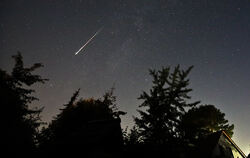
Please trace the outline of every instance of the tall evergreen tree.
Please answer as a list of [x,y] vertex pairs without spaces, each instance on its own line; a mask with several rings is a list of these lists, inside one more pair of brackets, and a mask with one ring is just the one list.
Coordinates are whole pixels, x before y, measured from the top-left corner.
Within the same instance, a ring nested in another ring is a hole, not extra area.
[[1,106],[1,112],[0,116],[2,121],[1,126],[2,135],[1,144],[4,144],[4,151],[13,154],[22,152],[21,153],[25,154],[31,151],[35,148],[35,143],[37,132],[37,128],[41,125],[40,114],[43,108],[35,108],[33,109],[29,108],[29,104],[33,101],[38,99],[32,95],[35,91],[33,89],[29,89],[29,87],[36,83],[43,83],[47,80],[42,78],[38,75],[34,75],[33,71],[43,66],[41,63],[36,63],[32,66],[28,68],[24,68],[22,57],[19,51],[18,54],[12,57],[15,59],[15,65],[13,69],[11,74],[8,73],[0,68],[0,92],[1,100],[0,98]]
[[138,110],[140,118],[136,117],[135,122],[139,129],[140,136],[144,143],[157,144],[164,144],[175,139],[180,137],[179,125],[181,118],[185,112],[185,108],[193,107],[197,105],[199,102],[188,103],[187,101],[192,98],[187,94],[193,90],[188,88],[189,84],[188,76],[192,68],[192,66],[185,70],[181,70],[179,65],[174,68],[173,72],[170,71],[170,67],[164,67],[158,71],[154,70],[150,70],[150,74],[153,78],[153,85],[149,92],[150,93],[144,92],[140,95],[139,99],[143,101],[139,107],[144,109],[147,111]]

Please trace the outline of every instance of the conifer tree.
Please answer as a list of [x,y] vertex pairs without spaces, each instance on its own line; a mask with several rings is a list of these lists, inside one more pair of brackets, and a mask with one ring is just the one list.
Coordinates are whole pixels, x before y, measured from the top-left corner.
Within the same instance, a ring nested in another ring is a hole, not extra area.
[[189,86],[189,81],[188,76],[192,68],[192,66],[185,70],[181,70],[179,65],[174,68],[173,72],[171,72],[170,67],[164,67],[158,71],[154,70],[150,70],[150,74],[153,78],[153,85],[148,94],[145,90],[140,96],[139,99],[144,101],[139,107],[145,110],[138,110],[140,117],[135,117],[135,122],[139,129],[140,138],[144,143],[157,144],[164,144],[175,139],[180,137],[179,125],[181,118],[185,112],[185,108],[195,107],[199,102],[187,103],[191,98],[188,93],[193,90],[187,86]]
[[29,106],[31,102],[38,99],[32,95],[35,91],[29,87],[37,83],[43,83],[48,79],[43,79],[38,75],[34,75],[33,71],[44,66],[40,63],[36,63],[28,68],[24,67],[23,61],[20,51],[18,54],[12,57],[15,59],[15,65],[13,69],[11,74],[8,73],[0,68],[0,80],[1,112],[0,116],[2,121],[1,125],[2,133],[2,137],[1,142],[4,146],[3,151],[8,152],[12,154],[19,153],[19,154],[23,153],[25,154],[35,149],[36,137],[38,133],[38,128],[41,124],[40,115],[42,108],[37,108],[31,109]]

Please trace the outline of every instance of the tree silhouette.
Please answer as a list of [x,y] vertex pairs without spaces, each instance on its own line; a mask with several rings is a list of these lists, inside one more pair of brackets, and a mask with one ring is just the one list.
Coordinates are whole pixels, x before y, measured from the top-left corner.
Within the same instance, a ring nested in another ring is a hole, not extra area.
[[229,125],[228,120],[225,119],[225,114],[223,113],[213,105],[200,105],[202,106],[192,108],[182,117],[182,121],[181,125],[183,132],[184,137],[190,142],[194,143],[197,139],[202,137],[210,133],[222,130],[226,131],[227,135],[228,134],[231,138],[233,134],[234,125]]
[[37,132],[37,128],[40,126],[41,122],[39,114],[40,114],[43,108],[35,108],[33,109],[29,108],[29,104],[33,101],[38,99],[32,95],[35,91],[31,89],[27,89],[31,86],[36,83],[43,83],[47,80],[42,78],[38,75],[33,75],[33,71],[44,66],[40,63],[36,63],[28,68],[24,68],[22,57],[19,51],[18,54],[12,57],[15,59],[15,66],[10,74],[0,68],[0,79],[1,113],[1,121],[2,119],[1,127],[2,135],[1,144],[5,144],[4,145],[3,151],[11,155],[16,154],[27,154],[35,149],[36,138]]
[[138,107],[147,109],[146,111],[138,110],[141,118],[136,117],[135,122],[139,129],[140,138],[144,143],[155,144],[165,144],[176,139],[180,137],[179,124],[181,118],[185,111],[185,108],[192,107],[196,106],[199,102],[187,103],[187,102],[191,97],[187,94],[193,90],[188,88],[189,82],[188,75],[192,68],[192,66],[185,70],[181,70],[179,65],[174,68],[173,72],[170,71],[170,67],[163,68],[158,71],[154,70],[150,70],[150,74],[153,78],[153,85],[149,93],[143,92],[138,99],[143,100],[143,103]]
[[124,144],[127,145],[136,145],[141,143],[140,140],[140,135],[136,126],[133,126],[132,129],[130,129],[129,133],[127,129],[127,127],[123,132]]
[[[88,153],[89,151],[101,149],[97,147],[100,146],[105,149],[111,146],[113,147],[122,145],[122,135],[120,125],[120,120],[119,116],[126,114],[123,112],[118,110],[115,103],[116,99],[113,95],[113,89],[109,92],[105,93],[102,99],[81,99],[77,101],[76,100],[79,93],[78,89],[71,98],[68,104],[64,105],[64,107],[58,115],[54,119],[49,125],[48,128],[44,128],[40,136],[40,145],[41,149],[46,151],[50,148],[56,148],[60,149],[60,153],[68,153],[73,150],[76,152],[82,152],[83,150]],[[86,155],[86,153],[82,155]]]

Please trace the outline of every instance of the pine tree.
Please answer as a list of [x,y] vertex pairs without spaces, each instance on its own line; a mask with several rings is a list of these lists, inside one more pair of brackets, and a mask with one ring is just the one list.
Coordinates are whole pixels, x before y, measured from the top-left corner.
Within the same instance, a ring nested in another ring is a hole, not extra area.
[[26,153],[32,151],[35,147],[36,141],[36,137],[40,124],[42,123],[40,119],[40,114],[43,108],[35,108],[33,109],[29,108],[29,104],[33,101],[38,99],[31,95],[35,92],[33,89],[29,89],[30,86],[37,83],[43,83],[48,79],[43,79],[38,75],[33,75],[33,71],[43,66],[41,63],[36,63],[32,66],[28,68],[24,68],[22,57],[19,51],[18,54],[12,57],[15,59],[15,65],[13,69],[11,74],[7,73],[7,72],[0,69],[0,81],[1,111],[1,115],[2,124],[1,122],[2,136],[3,139],[1,141],[4,146],[4,151],[13,154],[17,153],[22,154],[19,152]]
[[164,67],[158,71],[154,70],[150,70],[150,74],[153,78],[153,85],[149,93],[144,92],[140,95],[139,99],[144,101],[139,107],[144,109],[147,111],[138,110],[140,118],[136,117],[135,122],[139,129],[141,139],[144,143],[157,144],[164,144],[175,139],[180,137],[179,125],[181,118],[185,112],[185,108],[193,107],[197,105],[199,102],[188,103],[186,102],[192,98],[187,94],[193,90],[188,88],[189,82],[188,75],[192,68],[192,66],[185,70],[181,70],[179,65],[175,67],[173,72],[170,71],[170,67]]

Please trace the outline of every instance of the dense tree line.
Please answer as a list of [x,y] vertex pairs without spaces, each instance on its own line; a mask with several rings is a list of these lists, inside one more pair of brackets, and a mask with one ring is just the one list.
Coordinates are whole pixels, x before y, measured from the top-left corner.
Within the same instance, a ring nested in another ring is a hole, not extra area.
[[[160,70],[150,70],[149,72],[152,77],[152,87],[148,92],[144,91],[138,99],[143,101],[139,107],[138,116],[134,118],[135,125],[129,130],[127,129],[122,132],[120,126],[120,116],[126,113],[122,111],[119,111],[116,105],[116,99],[112,90],[104,94],[102,98],[77,99],[80,89],[75,92],[68,103],[63,106],[59,114],[46,126],[38,130],[42,123],[40,116],[43,108],[37,108],[31,109],[29,106],[31,102],[38,99],[33,96],[34,90],[28,88],[35,83],[43,83],[47,80],[38,75],[34,75],[33,71],[44,65],[37,63],[28,68],[24,67],[22,57],[19,53],[13,57],[15,60],[15,66],[10,74],[0,68],[0,84],[1,104],[2,108],[1,112],[2,122],[3,143],[5,144],[4,151],[9,154],[18,153],[25,155],[37,152],[60,152],[64,153],[71,148],[77,149],[82,152],[83,149],[78,148],[84,146],[85,156],[94,157],[106,156],[107,157],[116,157],[123,152],[122,148],[129,152],[130,147],[141,146],[151,146],[148,148],[153,150],[152,146],[156,146],[156,152],[160,152],[161,146],[167,146],[168,148],[175,147],[185,148],[190,144],[196,145],[199,140],[204,136],[217,131],[224,130],[232,137],[233,133],[234,125],[230,125],[225,118],[225,114],[213,105],[201,105],[199,100],[192,103],[190,93],[192,90],[189,86],[190,82],[189,75],[193,67],[183,69],[178,65],[172,71],[171,67],[164,67]],[[99,152],[101,155],[95,154]],[[125,154],[119,156],[127,156]]]

